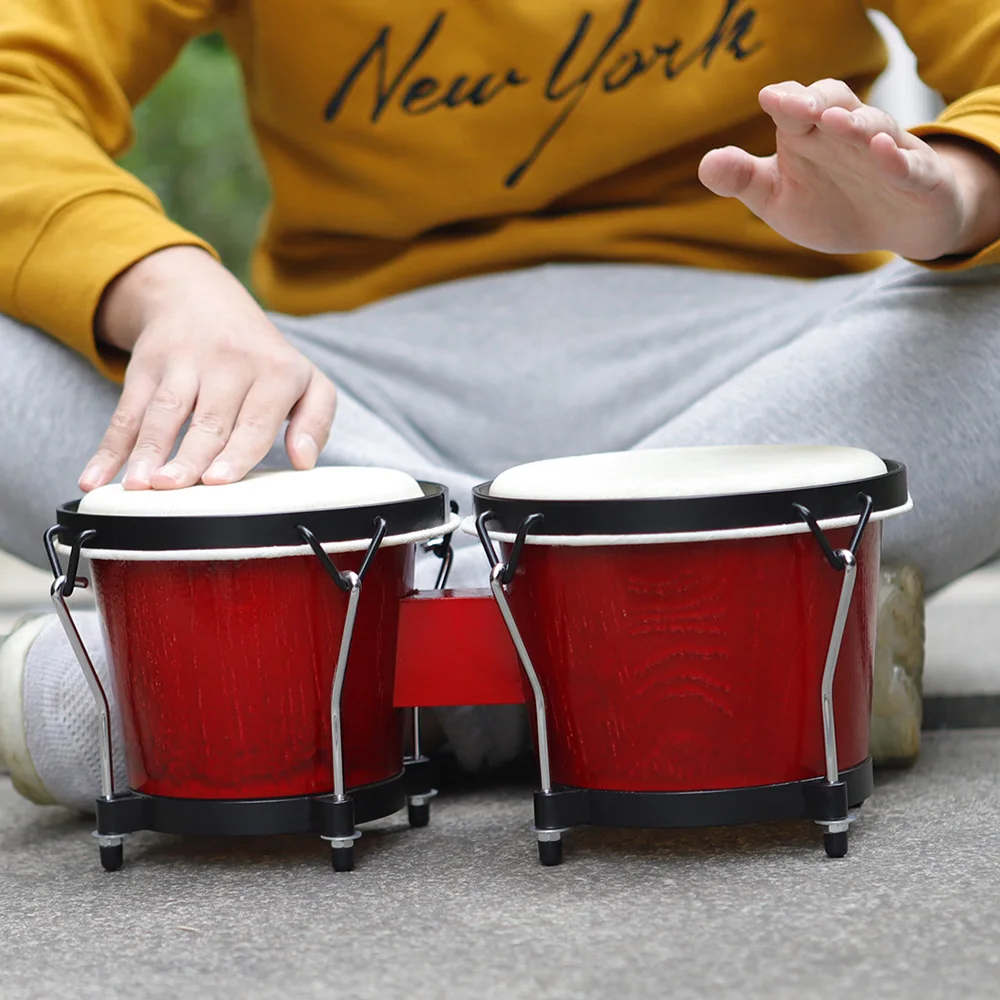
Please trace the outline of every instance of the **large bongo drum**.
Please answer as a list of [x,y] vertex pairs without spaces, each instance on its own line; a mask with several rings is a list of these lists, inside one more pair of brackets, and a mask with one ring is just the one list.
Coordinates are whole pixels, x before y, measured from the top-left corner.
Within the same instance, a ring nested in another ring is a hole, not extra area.
[[[457,523],[444,488],[389,469],[325,468],[304,472],[259,473],[235,484],[170,491],[127,491],[114,484],[61,507],[46,539],[54,573],[53,601],[91,687],[102,718],[102,795],[97,801],[97,833],[106,869],[122,865],[122,835],[141,829],[180,834],[266,834],[314,831],[330,841],[337,870],[352,868],[356,824],[391,814],[409,803],[413,825],[424,825],[430,796],[428,761],[417,752],[404,762],[402,714],[393,703],[399,601],[412,592],[415,551],[419,542],[451,534]],[[121,719],[129,789],[114,788],[108,697],[76,630],[66,600],[76,586],[80,555],[89,558]]]
[[492,566],[491,586],[522,666],[527,701],[533,707],[542,788],[535,796],[535,825],[543,864],[560,863],[563,833],[572,826],[653,827],[705,826],[790,818],[809,818],[822,826],[828,855],[843,856],[853,812],[872,792],[869,730],[882,520],[910,509],[904,466],[859,449],[761,446],[656,450],[564,458],[516,467],[474,490],[476,527]]

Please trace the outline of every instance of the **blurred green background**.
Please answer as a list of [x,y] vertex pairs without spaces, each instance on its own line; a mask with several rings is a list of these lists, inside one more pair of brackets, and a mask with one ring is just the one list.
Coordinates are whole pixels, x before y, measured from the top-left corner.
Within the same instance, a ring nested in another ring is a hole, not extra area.
[[270,192],[248,124],[238,65],[219,36],[208,36],[189,45],[173,69],[135,111],[136,145],[119,161],[155,191],[171,218],[208,240],[218,250],[227,266],[246,282],[248,278],[248,259]]

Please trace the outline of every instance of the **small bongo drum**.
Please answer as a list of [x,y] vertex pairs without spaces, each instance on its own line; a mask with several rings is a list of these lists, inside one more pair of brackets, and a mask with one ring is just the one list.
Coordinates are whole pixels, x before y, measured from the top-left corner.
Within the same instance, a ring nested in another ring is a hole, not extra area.
[[541,787],[535,798],[535,825],[542,864],[560,863],[563,832],[581,823],[615,827],[687,827],[804,817],[822,825],[828,855],[844,856],[852,813],[872,792],[869,728],[882,520],[910,509],[904,466],[851,448],[762,446],[641,451],[556,459],[513,468],[475,490],[476,527],[492,567],[491,586],[523,669],[528,704],[533,704]]
[[[97,801],[97,834],[105,869],[122,866],[122,835],[142,829],[179,834],[268,834],[315,831],[331,843],[335,869],[351,869],[358,823],[392,814],[408,803],[413,825],[425,825],[430,796],[428,761],[418,751],[404,761],[402,714],[393,703],[399,601],[412,591],[416,544],[452,533],[457,524],[444,486],[416,481],[401,472],[374,468],[321,468],[309,472],[258,473],[236,484],[170,491],[127,491],[113,484],[62,507],[45,538],[54,574],[53,601],[101,712],[101,796]],[[121,717],[129,790],[114,788],[108,699],[74,624],[66,599],[76,586],[80,555],[89,557]]]

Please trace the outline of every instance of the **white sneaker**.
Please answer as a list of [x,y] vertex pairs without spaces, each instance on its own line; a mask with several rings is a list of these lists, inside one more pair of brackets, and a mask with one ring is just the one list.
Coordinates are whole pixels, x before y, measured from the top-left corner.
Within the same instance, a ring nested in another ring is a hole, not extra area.
[[57,622],[56,614],[37,614],[23,617],[15,623],[9,635],[0,641],[0,768],[8,771],[15,787],[23,796],[38,804],[54,804],[54,799],[39,777],[28,748],[24,712],[24,688],[25,668],[29,650],[38,636],[50,623]]
[[[18,791],[38,804],[54,803],[84,812],[92,812],[101,787],[100,718],[84,675],[56,615],[52,614],[28,621],[22,620],[0,647],[0,759],[5,761]],[[93,610],[74,610],[75,624],[107,693],[111,708],[112,752],[116,789],[127,787],[120,722],[115,707],[115,696],[98,613]]]

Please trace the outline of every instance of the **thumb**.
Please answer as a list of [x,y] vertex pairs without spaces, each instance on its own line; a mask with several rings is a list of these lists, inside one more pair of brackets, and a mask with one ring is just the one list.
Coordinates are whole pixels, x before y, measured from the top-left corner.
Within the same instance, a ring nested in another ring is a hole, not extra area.
[[710,151],[703,157],[699,166],[698,176],[703,185],[715,194],[724,197],[734,197],[740,200],[755,214],[762,215],[777,188],[777,165],[775,156],[763,158],[755,157],[738,147],[730,146]]

